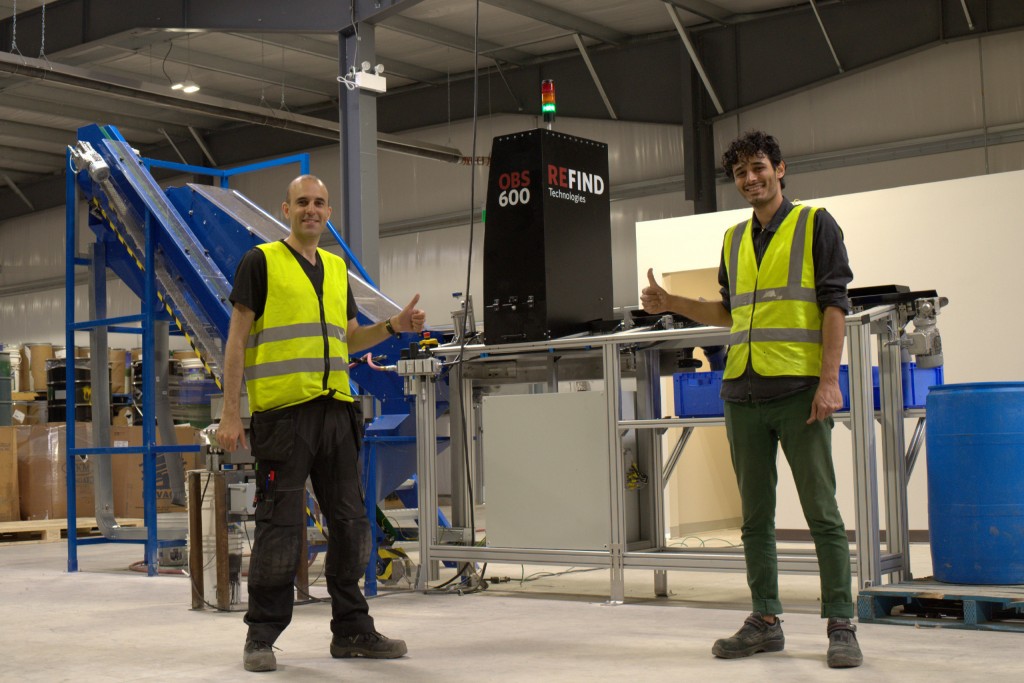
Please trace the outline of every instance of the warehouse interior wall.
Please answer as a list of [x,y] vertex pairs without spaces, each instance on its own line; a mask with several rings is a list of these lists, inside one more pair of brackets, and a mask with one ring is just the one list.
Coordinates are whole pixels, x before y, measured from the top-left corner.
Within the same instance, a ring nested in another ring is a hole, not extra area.
[[[1019,317],[998,309],[1022,243],[1016,214],[1008,211],[1024,180],[1017,172],[1024,168],[1024,30],[942,44],[718,119],[713,123],[716,154],[740,131],[758,127],[776,134],[789,161],[787,197],[815,201],[822,197],[846,231],[858,285],[900,282],[916,287],[936,287],[953,302],[939,320],[946,344],[962,345],[948,356],[947,381],[1022,378],[1024,371],[1012,353],[1006,362],[981,362],[981,330],[989,329],[1003,337],[1021,333]],[[453,294],[465,288],[472,167],[451,165],[385,152],[379,156],[381,288],[399,304],[417,291],[433,325],[448,325]],[[616,306],[636,305],[646,262],[634,240],[634,225],[694,213],[683,192],[683,135],[678,126],[560,118],[556,130],[609,143],[612,198],[619,188],[649,184],[656,189],[612,201],[614,299]],[[0,223],[0,343],[64,342],[63,209],[52,209]],[[693,226],[661,248],[662,256],[679,259],[663,263],[663,274],[717,263],[722,231],[729,221],[713,215],[711,257]],[[278,217],[284,186],[299,170],[284,167],[238,178],[232,185]],[[479,119],[476,155],[488,155],[493,136],[539,126],[535,116],[498,115]],[[405,132],[411,137],[454,147],[471,154],[472,122],[459,122]],[[312,168],[330,187],[336,217],[341,215],[339,150],[334,146],[311,149]],[[911,481],[911,529],[925,528],[922,459]],[[122,284],[108,283],[110,315],[137,313],[138,301]],[[471,291],[481,300],[483,228],[476,222]],[[723,211],[743,206],[732,185],[719,177],[718,204]],[[870,198],[880,215],[861,225],[848,203]],[[841,473],[840,498],[850,519],[852,488],[852,472]],[[486,167],[476,167],[476,207],[485,205]],[[780,509],[779,527],[803,523],[798,510]],[[837,464],[849,461],[841,451],[846,427],[836,427]],[[112,341],[111,346],[134,346],[132,340]],[[75,297],[82,303],[85,290],[80,284]],[[885,194],[907,185],[908,193]]]
[[[714,125],[715,147],[719,155],[740,132],[756,127],[771,132],[781,143],[784,158],[807,160],[793,166],[787,178],[787,195],[807,199],[1014,170],[1024,168],[1024,30],[944,44],[759,106],[720,118]],[[743,201],[730,183],[718,185],[718,208],[724,210],[743,206]],[[867,163],[844,164],[844,157]],[[927,155],[906,157],[926,151]]]
[[[476,207],[471,292],[478,302],[482,296],[483,230],[478,213],[485,205],[489,167],[456,165],[390,152],[382,152],[378,155],[381,235],[380,246],[380,284],[384,292],[402,305],[417,291],[433,325],[449,325],[454,292],[464,292],[466,284],[471,198],[471,179],[475,169],[475,189],[472,206]],[[616,306],[635,305],[632,289],[634,254],[634,227],[636,222],[692,213],[692,204],[683,197],[683,134],[678,126],[560,118],[554,128],[560,132],[608,143],[613,202],[611,216]],[[498,115],[478,120],[476,154],[472,154],[473,128],[471,120],[405,132],[412,139],[459,149],[465,156],[490,156],[492,138],[541,126],[536,116]],[[282,190],[298,170],[286,167],[238,177],[231,185],[278,217]],[[335,147],[311,150],[311,169],[330,187],[335,218],[340,217],[340,158]],[[666,192],[616,200],[614,188],[638,184],[667,184]]]
[[[716,154],[740,131],[759,126],[778,136],[790,165],[787,193],[791,198],[809,199],[1024,168],[1024,31],[1015,31],[941,45],[715,120],[714,124]],[[398,302],[418,290],[433,324],[447,324],[453,293],[464,290],[468,244],[470,168],[385,152],[379,155],[381,227],[381,285]],[[651,182],[656,190],[612,202],[614,296],[615,306],[636,305],[633,227],[636,222],[692,214],[694,205],[683,194],[682,132],[677,126],[562,118],[556,122],[557,130],[609,143],[612,196],[621,187]],[[48,210],[0,223],[0,309],[6,322],[0,329],[0,344],[61,338],[63,295],[44,290],[48,279],[63,274],[63,210]],[[283,187],[299,170],[286,167],[235,178],[232,185],[278,217]],[[540,125],[533,116],[496,115],[479,119],[476,154],[488,155],[492,137]],[[472,147],[472,122],[459,122],[406,132],[411,137],[454,147],[469,155]],[[340,161],[337,147],[310,149],[313,169],[330,187],[337,218],[340,214]],[[479,299],[482,289],[482,229],[478,222],[474,242],[472,293]],[[718,208],[738,208],[741,201],[733,187],[719,178]],[[477,167],[477,205],[485,202],[486,167]],[[136,303],[113,299],[111,307],[135,310]]]

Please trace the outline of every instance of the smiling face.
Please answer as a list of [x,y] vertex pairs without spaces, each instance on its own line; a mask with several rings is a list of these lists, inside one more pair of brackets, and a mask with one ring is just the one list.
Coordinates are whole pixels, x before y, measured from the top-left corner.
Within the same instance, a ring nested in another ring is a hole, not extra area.
[[312,176],[303,176],[296,179],[289,185],[288,200],[282,204],[282,213],[289,222],[292,236],[303,244],[316,244],[324,231],[331,214],[331,208],[328,201],[328,191],[320,180]]
[[734,182],[739,192],[755,210],[761,209],[774,211],[782,202],[781,181],[785,174],[785,162],[781,161],[774,168],[770,159],[762,153],[751,156],[741,156],[731,167]]

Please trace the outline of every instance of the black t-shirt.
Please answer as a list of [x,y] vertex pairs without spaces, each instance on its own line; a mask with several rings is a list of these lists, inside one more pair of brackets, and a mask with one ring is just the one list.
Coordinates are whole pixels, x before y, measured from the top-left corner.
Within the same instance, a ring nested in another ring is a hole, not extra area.
[[[268,280],[266,256],[262,250],[254,247],[244,255],[236,270],[233,288],[229,298],[232,303],[239,303],[255,312],[255,319],[259,319],[263,314],[268,290]],[[311,282],[318,296],[323,297],[324,269],[322,262],[318,257],[315,266],[282,240],[296,259]],[[347,306],[347,318],[352,319],[357,316],[358,308],[350,286],[348,287]]]

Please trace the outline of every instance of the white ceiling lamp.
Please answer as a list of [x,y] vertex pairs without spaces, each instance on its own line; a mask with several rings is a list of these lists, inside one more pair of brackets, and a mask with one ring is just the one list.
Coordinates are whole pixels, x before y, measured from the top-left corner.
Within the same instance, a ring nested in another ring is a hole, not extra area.
[[200,90],[200,86],[192,79],[191,74],[190,43],[190,34],[186,34],[186,46],[187,56],[186,58],[187,68],[185,80],[171,84],[171,90],[180,91],[186,94],[192,94]]
[[200,86],[192,80],[187,78],[186,80],[176,83],[171,86],[172,90],[180,91],[187,94],[191,94],[200,90]]

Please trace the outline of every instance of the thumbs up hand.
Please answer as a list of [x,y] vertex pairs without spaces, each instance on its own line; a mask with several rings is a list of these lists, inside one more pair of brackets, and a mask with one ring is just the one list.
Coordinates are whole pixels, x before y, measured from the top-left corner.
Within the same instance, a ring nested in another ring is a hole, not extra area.
[[670,311],[670,300],[671,296],[655,279],[652,267],[647,273],[649,285],[642,290],[640,300],[644,311],[651,313],[662,313]]
[[399,332],[421,332],[424,326],[426,317],[425,312],[415,307],[420,298],[420,294],[416,294],[400,313],[395,316],[391,319],[394,329]]

